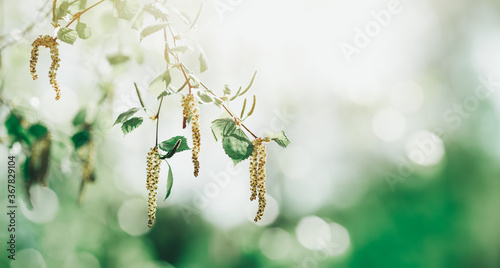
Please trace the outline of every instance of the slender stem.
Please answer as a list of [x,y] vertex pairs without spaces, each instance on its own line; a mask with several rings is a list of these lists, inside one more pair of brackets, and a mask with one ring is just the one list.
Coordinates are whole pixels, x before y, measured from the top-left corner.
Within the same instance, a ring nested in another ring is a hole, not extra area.
[[77,12],[73,17],[73,19],[64,27],[69,27],[75,20],[80,18],[81,14],[82,15],[89,10],[105,1],[106,0],[102,0],[97,3],[80,12]]
[[159,125],[160,111],[162,106],[163,98],[163,96],[160,101],[160,103],[157,113],[155,117],[156,117],[156,140],[155,147],[158,146],[158,141]]

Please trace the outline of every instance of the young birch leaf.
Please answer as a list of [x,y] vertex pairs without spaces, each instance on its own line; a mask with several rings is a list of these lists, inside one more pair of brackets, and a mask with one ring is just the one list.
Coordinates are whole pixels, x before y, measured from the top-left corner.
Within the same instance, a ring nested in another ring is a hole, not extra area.
[[114,0],[115,4],[115,16],[122,19],[129,21],[131,21],[139,12],[141,8],[141,4],[139,0]]
[[200,6],[199,10],[194,20],[189,27],[185,32],[187,32],[193,28],[196,24],[201,14],[201,13],[203,6],[203,2]]
[[220,99],[216,98],[214,98],[214,103],[217,107],[221,108],[222,103],[223,103]]
[[224,138],[229,136],[234,132],[235,132],[237,128],[236,124],[232,118],[225,118],[221,119],[217,119],[212,122],[211,127],[212,132],[216,141],[217,141]]
[[117,124],[119,124],[125,122],[127,120],[139,110],[141,108],[132,108],[127,111],[120,114],[114,123],[113,126]]
[[213,98],[208,94],[206,92],[198,91],[197,94],[200,99],[205,103],[209,103],[213,102]]
[[144,20],[144,11],[142,10],[131,20],[132,28],[136,30],[140,30],[142,28]]
[[161,24],[157,24],[149,26],[143,29],[140,34],[140,43],[146,37],[168,26],[170,24],[168,23],[159,23]]
[[177,9],[171,6],[168,6],[168,8],[169,8],[177,14],[182,21],[188,25],[192,24],[191,23],[190,20],[187,16],[187,15],[181,12]]
[[171,81],[170,71],[168,70],[161,74],[152,81],[148,87],[151,94],[156,98],[157,98],[162,95],[161,94],[167,90],[169,85],[170,85]]
[[226,154],[232,159],[235,166],[240,162],[248,158],[252,154],[253,150],[253,145],[251,141],[241,129],[237,129],[229,136],[223,138],[223,148]]
[[44,125],[40,124],[34,124],[29,128],[28,132],[36,138],[34,139],[38,139],[44,137],[48,132],[48,130]]
[[92,29],[84,23],[78,22],[76,26],[76,30],[79,38],[83,39],[87,39],[91,37],[92,33]]
[[166,191],[166,195],[164,201],[168,198],[171,192],[171,190],[173,183],[173,176],[172,169],[169,163],[166,161],[169,167],[168,177],[167,178]]
[[73,126],[77,126],[81,124],[85,121],[87,109],[86,108],[82,108],[76,115],[73,120]]
[[192,87],[197,88],[201,87],[200,86],[200,81],[194,74],[190,73],[188,76]]
[[70,6],[68,2],[64,1],[63,0],[56,10],[55,14],[56,16],[56,21],[62,18],[67,14],[68,14],[68,10]]
[[231,94],[231,90],[230,86],[226,84],[224,87],[223,94],[224,92],[224,96],[229,95]]
[[57,34],[57,38],[62,41],[64,42],[72,45],[76,40],[77,38],[77,32],[74,30],[69,28],[63,27],[61,27],[58,32]]
[[123,133],[125,135],[131,132],[141,125],[143,122],[143,118],[141,117],[134,117],[124,122],[121,128]]
[[170,50],[175,53],[187,53],[193,51],[193,48],[192,48],[188,46],[178,46],[176,47],[172,47]]
[[130,58],[129,56],[121,53],[117,53],[115,54],[107,55],[106,57],[110,65],[117,65],[128,61]]
[[88,142],[90,141],[90,134],[88,131],[84,130],[74,134],[71,138],[71,139],[74,145],[75,149],[77,149],[84,145]]
[[285,148],[291,143],[284,131],[283,131],[276,133],[270,132],[266,132],[267,137],[274,141],[279,145],[284,148]]
[[79,6],[79,10],[81,10],[85,9],[87,4],[87,0],[80,0]]
[[204,52],[205,51],[200,50],[200,54],[198,59],[200,64],[200,72],[206,72],[204,71],[208,70],[208,61]]
[[187,150],[191,150],[190,149],[188,145],[187,140],[184,136],[176,136],[164,141],[159,144],[159,148],[164,151],[168,153],[170,153],[179,139],[180,141],[181,139],[181,143],[177,149],[176,148],[176,153]]
[[21,122],[17,116],[13,113],[11,113],[9,117],[6,119],[5,124],[6,129],[8,134],[12,136],[14,136],[16,141],[25,140],[28,144],[29,145],[30,143],[28,138],[21,124]]
[[159,96],[158,94],[157,100],[159,100],[163,97],[171,95],[172,93],[166,90],[165,89],[162,93],[161,92]]
[[143,9],[146,12],[152,15],[153,15],[156,20],[164,19],[168,19],[168,11],[159,4],[160,3],[155,2],[154,3],[150,3],[145,5]]

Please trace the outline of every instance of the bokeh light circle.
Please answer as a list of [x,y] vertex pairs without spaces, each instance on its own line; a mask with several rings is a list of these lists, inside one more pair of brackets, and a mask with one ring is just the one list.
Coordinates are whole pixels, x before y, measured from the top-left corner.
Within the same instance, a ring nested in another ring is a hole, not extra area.
[[385,108],[376,112],[372,120],[372,124],[373,130],[376,136],[385,141],[392,141],[396,140],[401,137],[404,132],[406,128],[406,119],[404,115],[400,112],[395,109],[391,108]]

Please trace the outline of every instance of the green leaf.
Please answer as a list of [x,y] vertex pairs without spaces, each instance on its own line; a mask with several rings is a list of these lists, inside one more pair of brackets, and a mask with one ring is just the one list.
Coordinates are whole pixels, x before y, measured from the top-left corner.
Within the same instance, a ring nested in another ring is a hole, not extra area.
[[200,52],[198,60],[199,60],[200,66],[200,72],[204,72],[208,70],[208,61],[206,55],[203,50],[202,51],[200,47]]
[[224,118],[222,119],[217,119],[212,122],[211,127],[212,132],[216,141],[223,138],[228,137],[232,134],[237,130],[237,126],[235,122],[232,118]]
[[74,126],[77,126],[81,124],[85,121],[86,116],[86,112],[87,112],[86,108],[81,108],[74,118],[72,123],[73,123]]
[[279,145],[284,148],[285,148],[291,143],[289,139],[287,137],[284,131],[283,131],[276,133],[270,132],[266,132],[267,137],[274,141]]
[[67,1],[63,1],[57,8],[55,14],[56,12],[56,21],[62,18],[66,15],[68,14],[68,10],[70,6],[70,5]]
[[144,11],[142,10],[131,20],[132,28],[136,30],[140,30],[143,26],[144,18]]
[[193,51],[193,48],[189,46],[181,45],[183,46],[172,47],[170,50],[175,53],[185,53]]
[[41,124],[35,124],[31,126],[29,130],[29,133],[35,137],[35,139],[38,139],[44,137],[48,133],[48,129],[44,126]]
[[172,93],[166,90],[162,92],[157,98],[157,100],[159,100],[163,97],[171,95]]
[[233,161],[235,166],[242,161],[246,159],[252,154],[253,150],[253,144],[247,136],[241,129],[236,129],[229,137],[224,137],[222,142],[223,144],[223,148],[225,152]]
[[75,149],[77,149],[89,142],[91,136],[89,132],[85,130],[78,132],[71,137],[71,139],[74,145]]
[[152,3],[150,3],[145,5],[143,9],[146,13],[147,12],[155,17],[155,19],[159,20],[160,19],[168,19],[168,11],[158,3],[156,2]]
[[76,31],[77,33],[79,38],[83,39],[87,39],[91,37],[92,33],[92,29],[84,23],[78,22],[76,26]]
[[231,90],[230,86],[226,84],[224,87],[223,93],[225,94],[223,95],[229,95],[231,94]]
[[152,95],[156,98],[157,98],[166,90],[167,90],[171,82],[171,77],[169,69],[154,79],[149,85],[149,90]]
[[58,39],[64,42],[72,45],[76,40],[77,38],[77,32],[74,30],[69,28],[63,27],[61,27],[58,32],[57,35]]
[[170,24],[168,23],[159,23],[161,24],[152,25],[145,28],[141,31],[140,36],[140,43],[146,37],[164,28]]
[[190,149],[188,145],[187,140],[184,136],[176,136],[164,141],[159,144],[159,148],[164,151],[168,153],[174,148],[174,146],[179,139],[181,140],[181,142],[180,146],[176,149],[176,153],[187,150],[191,150]]
[[165,160],[167,163],[169,167],[168,177],[167,178],[166,191],[166,195],[164,201],[168,198],[171,192],[171,190],[173,183],[173,176],[172,169],[169,163]]
[[194,74],[190,73],[188,76],[192,87],[197,88],[201,87],[200,86],[200,81]]
[[86,8],[87,0],[80,0],[79,7],[80,10],[82,10]]
[[130,58],[129,56],[122,53],[117,53],[115,54],[107,55],[106,57],[108,61],[111,65],[115,65],[123,63],[129,60]]
[[222,103],[223,103],[220,99],[216,98],[214,98],[214,103],[217,107],[221,108]]
[[199,10],[195,18],[189,27],[185,32],[187,32],[193,28],[196,24],[198,20],[200,17],[203,6],[203,3],[201,3]]
[[129,21],[130,21],[138,14],[141,9],[141,4],[139,0],[114,0],[115,4],[115,16],[122,19]]
[[177,14],[182,21],[188,25],[192,24],[191,23],[190,20],[187,15],[183,12],[179,11],[179,10],[172,6],[168,6],[168,8],[169,8]]
[[114,127],[114,125],[122,123],[129,119],[129,118],[137,112],[140,108],[132,108],[127,111],[120,114],[113,125]]
[[5,122],[5,126],[9,135],[17,136],[18,134],[22,132],[23,129],[21,125],[20,121],[14,113],[11,113],[9,117],[7,118]]
[[121,128],[123,133],[125,135],[131,132],[141,125],[143,122],[143,118],[141,117],[134,117],[124,122]]
[[15,141],[19,141],[24,140],[29,146],[31,143],[23,127],[22,128],[21,122],[17,116],[12,112],[5,122],[5,126],[7,130],[7,133],[11,136],[13,136]]
[[205,103],[209,103],[213,102],[213,98],[208,94],[206,92],[198,91],[197,94],[200,99]]

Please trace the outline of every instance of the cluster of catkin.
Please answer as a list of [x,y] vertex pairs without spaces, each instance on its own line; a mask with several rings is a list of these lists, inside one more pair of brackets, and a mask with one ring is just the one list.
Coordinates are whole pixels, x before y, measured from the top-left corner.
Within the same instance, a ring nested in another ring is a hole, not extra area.
[[266,199],[265,195],[266,191],[265,185],[266,173],[266,169],[265,167],[267,154],[265,145],[262,139],[258,138],[252,141],[254,149],[250,158],[250,165],[249,169],[250,173],[250,185],[251,195],[250,200],[253,201],[258,197],[259,205],[256,217],[254,218],[254,222],[258,222],[263,216],[266,205]]
[[49,48],[50,50],[52,62],[50,67],[49,74],[50,83],[56,92],[56,100],[59,100],[61,95],[59,86],[56,77],[57,71],[60,66],[59,62],[60,62],[58,46],[56,39],[48,35],[43,35],[45,36],[40,35],[32,44],[31,56],[30,61],[30,70],[33,80],[37,80],[38,76],[36,73],[36,66],[38,59],[38,55],[39,47],[42,46]]
[[147,180],[146,187],[149,191],[148,200],[148,227],[150,228],[154,225],[157,205],[156,203],[157,199],[157,192],[159,179],[160,167],[160,163],[161,161],[159,157],[158,151],[158,147],[152,147],[148,153],[147,158]]
[[200,146],[201,142],[200,141],[200,124],[199,120],[200,116],[198,104],[193,95],[194,94],[188,94],[182,98],[183,116],[183,128],[186,128],[186,123],[189,117],[191,117],[192,135],[193,142],[192,155],[192,159],[194,167],[194,176],[197,177],[199,173],[200,166],[198,158],[199,158]]

